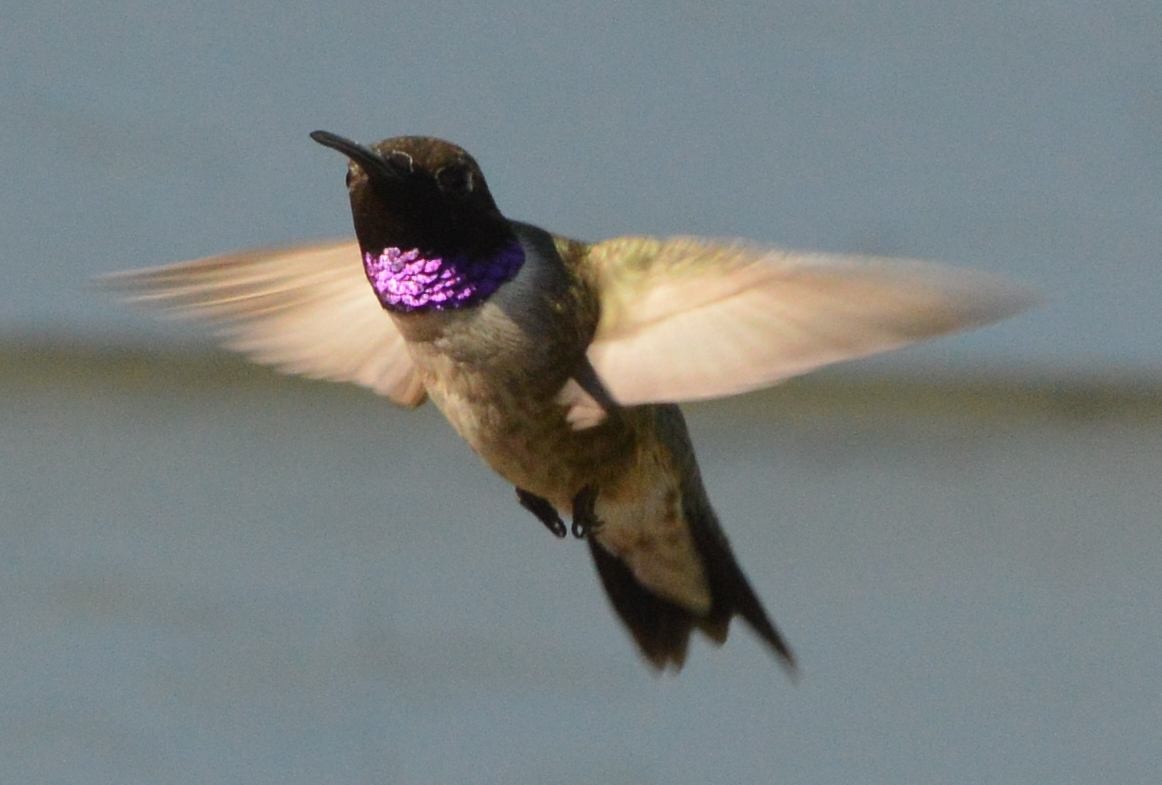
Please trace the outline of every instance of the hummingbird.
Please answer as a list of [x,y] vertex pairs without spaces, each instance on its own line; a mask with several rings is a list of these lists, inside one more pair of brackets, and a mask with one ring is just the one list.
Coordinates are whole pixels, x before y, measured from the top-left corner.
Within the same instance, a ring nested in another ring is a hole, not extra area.
[[282,372],[361,385],[406,408],[431,400],[479,457],[515,489],[516,500],[556,536],[583,538],[610,603],[648,663],[658,670],[682,668],[694,632],[722,645],[733,617],[740,616],[783,666],[794,673],[795,657],[739,565],[704,488],[680,403],[737,394],[771,385],[830,363],[869,355],[1013,315],[1030,301],[1021,289],[989,275],[917,261],[788,251],[746,242],[628,236],[587,244],[502,215],[475,159],[459,146],[434,137],[402,136],[367,145],[321,130],[311,139],[344,155],[355,239],[238,253],[113,275],[132,299],[216,324],[225,346]]

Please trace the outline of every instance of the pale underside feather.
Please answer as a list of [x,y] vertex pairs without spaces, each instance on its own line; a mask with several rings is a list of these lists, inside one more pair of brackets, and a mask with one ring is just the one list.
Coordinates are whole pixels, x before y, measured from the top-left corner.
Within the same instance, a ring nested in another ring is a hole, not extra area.
[[[953,331],[982,325],[1018,312],[1033,301],[1028,292],[993,276],[911,260],[796,253],[687,238],[665,240],[625,237],[594,245],[589,261],[601,299],[601,317],[587,357],[610,395],[621,405],[685,401],[731,395],[767,386],[831,363],[866,356]],[[595,425],[594,400],[574,385],[562,392],[562,400],[574,406],[570,418],[577,428]]]
[[344,241],[283,249],[258,250],[115,274],[103,280],[128,293],[130,301],[217,324],[225,346],[285,373],[362,385],[404,406],[416,406],[424,401],[425,391],[407,351],[403,337],[378,302],[365,277],[357,243]]

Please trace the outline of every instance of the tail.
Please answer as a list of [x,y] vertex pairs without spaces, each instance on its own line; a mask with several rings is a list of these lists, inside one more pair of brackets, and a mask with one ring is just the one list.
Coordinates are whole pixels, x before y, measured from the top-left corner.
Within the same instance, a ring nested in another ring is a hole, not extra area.
[[739,614],[770,648],[782,666],[793,675],[797,672],[794,655],[769,617],[735,559],[728,541],[707,501],[699,479],[695,473],[691,487],[684,489],[683,510],[706,572],[712,601],[710,610],[704,615],[696,615],[685,608],[653,594],[639,583],[625,564],[599,544],[594,536],[588,538],[589,547],[601,580],[613,607],[631,633],[643,655],[657,669],[680,669],[684,663],[691,633],[697,628],[718,645],[726,641],[730,619]]

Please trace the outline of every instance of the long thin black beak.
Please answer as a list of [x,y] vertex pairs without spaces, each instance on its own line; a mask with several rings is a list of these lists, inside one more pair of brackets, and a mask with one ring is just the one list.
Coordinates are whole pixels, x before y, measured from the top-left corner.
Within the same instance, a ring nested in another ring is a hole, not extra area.
[[397,183],[409,172],[375,151],[363,145],[329,132],[318,130],[310,133],[310,137],[318,143],[342,153],[360,166],[374,184]]

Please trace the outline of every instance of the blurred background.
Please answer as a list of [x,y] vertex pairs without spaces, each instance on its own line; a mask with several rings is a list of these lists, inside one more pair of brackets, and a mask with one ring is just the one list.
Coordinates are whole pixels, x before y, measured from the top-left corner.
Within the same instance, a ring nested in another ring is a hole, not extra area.
[[[517,3],[6,3],[0,26],[0,271],[0,728],[0,767],[6,781],[31,783],[600,782],[1155,782],[1162,751],[1162,532],[1162,318],[1162,145],[1162,7],[1152,2],[622,4],[589,0],[543,10]],[[930,258],[1003,274],[1042,291],[1046,304],[1000,325],[688,411],[708,488],[746,571],[801,657],[803,678],[793,685],[742,626],[721,651],[699,642],[680,677],[651,675],[607,606],[582,544],[552,539],[429,407],[407,413],[356,389],[279,377],[213,350],[206,332],[129,310],[89,282],[101,272],[350,233],[341,161],[306,138],[317,127],[367,141],[402,134],[442,135],[476,155],[505,214],[588,240],[627,233],[724,235],[792,247]]]

